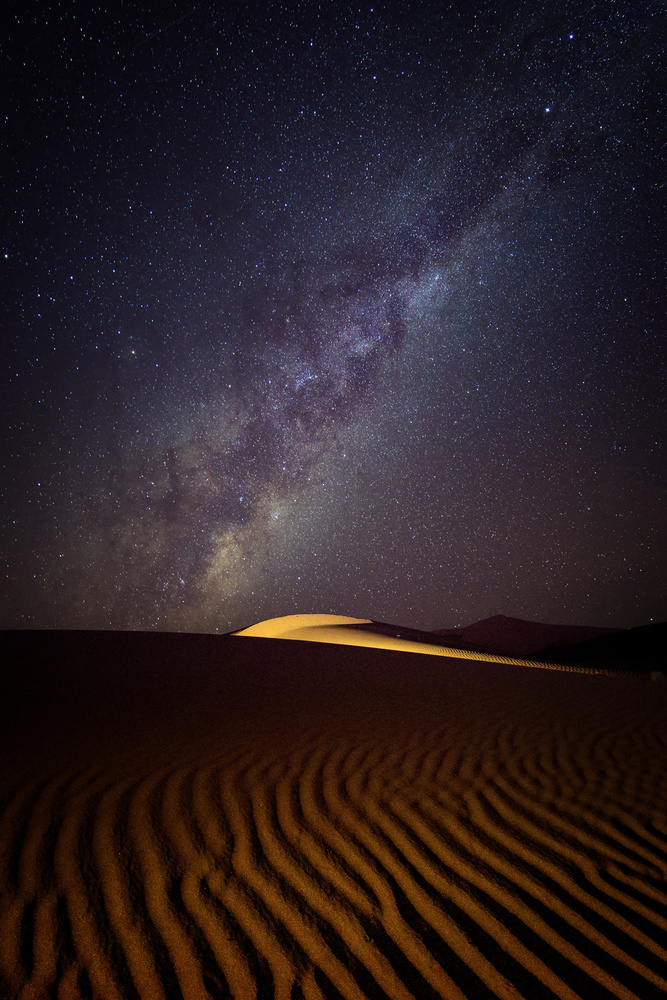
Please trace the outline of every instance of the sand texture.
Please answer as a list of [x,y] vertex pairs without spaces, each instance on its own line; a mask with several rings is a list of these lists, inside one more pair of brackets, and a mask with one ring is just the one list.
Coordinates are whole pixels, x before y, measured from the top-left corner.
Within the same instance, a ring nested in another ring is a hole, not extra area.
[[276,638],[93,633],[7,633],[3,638],[0,751],[0,997],[151,1000],[219,998],[296,1000],[474,998],[657,998],[667,995],[667,685],[633,677],[591,675],[432,655]]

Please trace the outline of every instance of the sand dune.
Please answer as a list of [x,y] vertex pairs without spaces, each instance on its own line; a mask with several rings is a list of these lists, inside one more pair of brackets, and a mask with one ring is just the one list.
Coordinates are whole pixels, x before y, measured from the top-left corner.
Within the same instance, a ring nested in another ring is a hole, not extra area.
[[535,657],[546,649],[555,646],[568,648],[601,636],[625,631],[612,628],[541,623],[500,615],[495,615],[469,625],[452,629],[440,629],[435,632],[442,640],[455,641],[466,641],[476,647],[487,651],[522,657]]
[[[466,629],[429,632],[403,628],[399,626],[343,616],[315,614],[298,614],[262,621],[233,634],[239,636],[287,639],[383,649],[546,669],[553,669],[592,673],[618,673],[618,668],[611,660],[608,666],[603,659],[595,658],[588,663],[580,663],[566,658],[566,647],[555,647],[563,654],[562,661],[551,656],[529,658],[514,652],[515,647],[541,648],[539,638],[535,647],[535,628],[538,634],[545,629],[547,635],[561,635],[564,626],[542,626],[538,623],[522,623],[530,628],[532,643],[526,643],[515,635],[505,636],[497,627],[498,620],[513,622],[521,621],[498,616],[488,621],[495,629],[484,629],[485,621]],[[605,630],[565,627],[566,631],[575,634],[577,643],[590,632],[596,635]],[[456,642],[461,634],[474,637],[477,641],[461,645]],[[492,635],[505,640],[494,649]],[[630,663],[624,663],[625,672],[632,672]],[[483,644],[478,641],[482,635],[489,638]]]
[[3,689],[0,747],[0,995],[9,998],[314,998],[658,998],[667,994],[667,687],[636,678],[585,675],[398,651],[271,638],[22,633],[4,639],[16,671]]

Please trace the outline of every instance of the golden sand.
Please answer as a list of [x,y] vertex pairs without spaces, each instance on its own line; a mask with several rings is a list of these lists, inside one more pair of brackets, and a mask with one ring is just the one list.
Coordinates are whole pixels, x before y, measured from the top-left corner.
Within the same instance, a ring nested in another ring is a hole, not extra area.
[[255,624],[232,634],[237,636],[287,639],[381,649],[480,661],[538,668],[600,674],[617,674],[617,670],[557,663],[488,652],[476,651],[450,646],[443,640],[432,642],[407,638],[399,632],[393,635],[386,632],[391,626],[384,626],[382,633],[364,629],[360,626],[372,626],[376,624],[370,620],[334,615],[312,614],[298,614],[275,618]]
[[[331,998],[659,998],[667,992],[667,687],[636,678],[583,675],[392,650],[278,638],[285,623],[270,637],[51,635],[12,644],[16,680],[4,690],[0,766],[0,996],[10,998],[265,998],[324,1000]],[[328,630],[355,624],[355,619],[291,625]]]

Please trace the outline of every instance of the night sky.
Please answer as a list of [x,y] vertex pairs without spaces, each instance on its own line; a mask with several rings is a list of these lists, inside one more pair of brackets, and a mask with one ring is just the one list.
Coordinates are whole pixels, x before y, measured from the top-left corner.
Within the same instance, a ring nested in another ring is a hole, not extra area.
[[545,621],[629,627],[667,618],[667,384],[665,6],[657,0],[466,3],[62,4],[25,0],[2,15],[2,309],[0,626],[14,628],[91,628],[225,631],[295,612],[333,612],[424,628],[451,627],[498,613]]

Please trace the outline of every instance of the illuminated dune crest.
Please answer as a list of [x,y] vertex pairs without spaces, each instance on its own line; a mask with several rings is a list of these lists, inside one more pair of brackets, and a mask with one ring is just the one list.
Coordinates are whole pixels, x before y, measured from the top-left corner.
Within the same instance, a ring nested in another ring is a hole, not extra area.
[[392,626],[383,625],[368,619],[326,614],[298,614],[269,619],[232,634],[239,636],[301,640],[325,643],[384,649],[461,659],[465,659],[593,674],[614,672],[598,667],[577,666],[547,662],[448,646],[433,632],[434,642],[429,642],[430,633],[422,633],[424,639],[408,637],[397,625],[395,634],[391,634]]
[[492,654],[480,653],[449,647],[441,643],[416,640],[402,636],[398,631],[396,635],[387,634],[385,626],[383,632],[367,631],[358,627],[378,625],[371,620],[344,616],[321,614],[299,614],[266,620],[233,634],[239,636],[290,639],[368,647],[460,658],[475,659],[524,665],[535,665],[530,661]]
[[353,624],[373,624],[370,620],[330,614],[297,614],[273,618],[253,625],[233,634],[274,638],[292,638],[307,639],[315,641],[341,641],[321,638],[320,634],[323,629],[328,631],[331,626],[338,627]]

